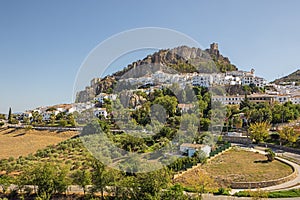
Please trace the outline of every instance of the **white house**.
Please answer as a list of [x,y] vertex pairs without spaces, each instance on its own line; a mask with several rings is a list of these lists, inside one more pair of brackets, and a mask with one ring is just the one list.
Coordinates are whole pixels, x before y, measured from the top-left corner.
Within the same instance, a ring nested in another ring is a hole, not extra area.
[[52,112],[45,112],[43,113],[42,114],[42,120],[45,121],[49,121],[51,118]]
[[193,86],[197,86],[210,87],[213,82],[213,78],[211,74],[197,74],[199,75],[193,76],[192,80],[192,84]]
[[25,112],[21,114],[23,120],[24,117],[28,118],[32,117],[32,113],[28,111],[29,112]]
[[244,96],[243,95],[239,96],[241,95],[236,95],[234,96],[212,96],[212,101],[218,101],[222,103],[224,105],[237,105],[241,103],[241,101],[245,100],[244,99]]
[[248,74],[244,76],[243,76],[241,80],[242,85],[248,85],[253,84],[258,87],[264,87],[266,85],[266,81],[265,79],[260,77],[256,77],[252,74]]
[[100,103],[104,103],[104,99],[109,99],[113,101],[115,101],[117,97],[117,95],[115,94],[111,94],[101,93],[95,97],[94,100],[100,102]]
[[188,153],[186,154],[190,157],[192,157],[196,151],[202,150],[205,154],[208,157],[211,151],[211,147],[207,145],[200,144],[184,143],[180,145],[180,151],[183,153]]
[[66,113],[68,114],[75,113],[73,112],[77,111],[76,106],[72,105],[71,107],[66,110]]
[[106,109],[107,108],[98,108],[96,109],[95,109],[94,114],[98,119],[100,116],[104,116],[102,117],[107,118],[107,114],[108,116]]
[[290,101],[290,95],[274,95],[275,102],[276,101],[280,103],[285,103],[289,101]]
[[295,95],[296,96],[292,96],[290,99],[290,101],[294,104],[300,104],[300,95]]

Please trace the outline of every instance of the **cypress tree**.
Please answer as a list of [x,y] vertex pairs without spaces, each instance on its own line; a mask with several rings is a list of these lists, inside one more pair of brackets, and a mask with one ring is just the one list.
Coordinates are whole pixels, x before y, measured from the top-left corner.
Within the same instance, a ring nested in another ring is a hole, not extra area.
[[9,108],[8,119],[8,123],[11,123],[12,121],[12,114],[11,107]]

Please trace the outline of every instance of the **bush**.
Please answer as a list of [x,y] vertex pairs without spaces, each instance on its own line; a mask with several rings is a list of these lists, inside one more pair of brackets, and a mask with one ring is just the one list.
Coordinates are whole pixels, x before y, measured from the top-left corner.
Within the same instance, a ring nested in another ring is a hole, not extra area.
[[268,149],[265,150],[265,151],[267,154],[266,155],[269,162],[272,162],[275,158],[276,155],[275,154],[272,150],[268,148]]
[[34,127],[30,125],[26,125],[25,128],[26,131],[32,130],[33,128]]
[[250,197],[250,195],[249,191],[240,191],[236,193],[232,196],[243,197]]
[[8,161],[11,162],[15,161],[14,160],[14,157],[9,157]]
[[230,189],[220,188],[219,187],[218,191],[213,193],[215,195],[230,195],[229,190]]
[[300,197],[300,189],[291,189],[293,190],[281,191],[270,192],[268,196],[270,198],[285,198]]

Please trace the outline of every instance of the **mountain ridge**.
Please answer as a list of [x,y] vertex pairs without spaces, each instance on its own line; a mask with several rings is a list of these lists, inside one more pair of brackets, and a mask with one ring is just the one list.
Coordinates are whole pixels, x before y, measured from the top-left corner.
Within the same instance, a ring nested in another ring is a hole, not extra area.
[[281,84],[290,84],[294,82],[295,82],[296,85],[300,85],[300,69],[299,69],[295,71],[286,76],[276,79],[270,83]]

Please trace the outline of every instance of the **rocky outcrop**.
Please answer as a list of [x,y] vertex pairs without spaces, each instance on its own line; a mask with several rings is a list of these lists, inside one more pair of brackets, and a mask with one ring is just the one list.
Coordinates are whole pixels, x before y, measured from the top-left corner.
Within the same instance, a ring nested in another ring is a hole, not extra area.
[[210,47],[210,49],[202,50],[198,48],[192,47],[182,46],[171,49],[166,49],[158,51],[151,55],[146,56],[143,60],[139,60],[130,64],[122,70],[119,71],[98,81],[93,81],[93,84],[77,94],[76,102],[85,102],[93,99],[97,95],[102,92],[106,93],[112,88],[119,79],[124,78],[134,78],[144,76],[151,73],[154,73],[159,70],[168,73],[183,73],[202,72],[206,73],[231,71],[238,70],[234,65],[233,66],[227,57],[223,57],[220,53],[218,49],[218,45],[214,42]]
[[78,92],[76,96],[76,101],[74,101],[78,103],[81,102],[86,102],[92,100],[96,95],[95,89],[92,87],[86,87],[85,90],[81,91]]
[[135,94],[133,94],[130,98],[129,102],[129,106],[132,108],[136,108],[136,107],[141,105],[145,103],[147,100],[148,99],[146,99],[142,96]]
[[[172,68],[178,72],[212,72],[210,71],[217,72],[234,71],[238,69],[233,65],[228,58],[221,55],[218,49],[218,44],[213,43],[210,48],[211,49],[202,50],[198,48],[192,47],[183,46],[177,47],[173,49],[161,50],[151,55],[149,55],[142,60],[139,60],[130,64],[124,69],[113,74],[113,76],[120,77],[124,76],[127,72],[139,66],[152,65],[159,67],[165,67],[165,69],[158,69],[163,71],[168,68]],[[209,69],[214,67],[216,69]]]
[[111,88],[113,88],[114,84],[115,86],[116,80],[114,76],[108,76],[104,78],[98,83],[98,84],[96,88],[96,95],[101,93],[105,93]]

